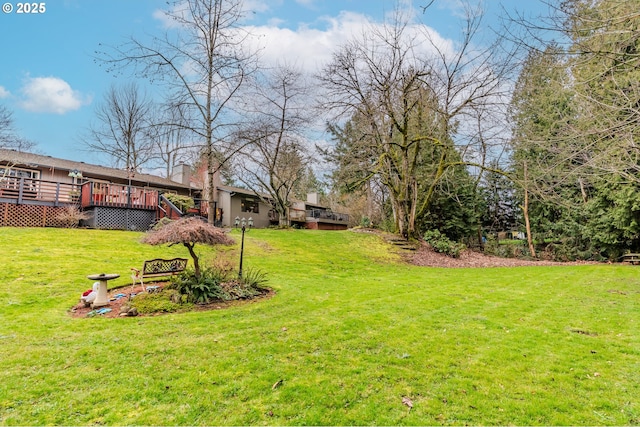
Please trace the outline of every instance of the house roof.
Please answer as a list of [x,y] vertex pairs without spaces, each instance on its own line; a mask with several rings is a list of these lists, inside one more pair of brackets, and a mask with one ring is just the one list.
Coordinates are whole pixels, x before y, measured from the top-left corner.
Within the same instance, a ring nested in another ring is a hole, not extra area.
[[[49,156],[17,151],[9,149],[0,149],[0,162],[12,163],[19,166],[25,166],[35,168],[53,168],[67,171],[78,170],[82,172],[84,178],[106,179],[107,180],[116,179],[125,181],[129,179],[128,171],[124,170],[86,163],[57,158]],[[191,189],[191,186],[180,183],[164,178],[149,174],[138,173],[131,179],[131,183],[135,185],[144,185],[172,189]]]
[[[223,185],[219,185],[215,187],[219,190],[231,193],[243,194],[244,195],[259,196],[255,191],[243,188]],[[326,210],[329,208],[321,204],[311,203],[303,200],[291,199],[292,202],[302,203],[308,208],[316,208]],[[263,199],[268,200],[272,199],[271,198],[270,194],[262,193],[261,195]]]
[[271,199],[271,195],[264,193],[258,193],[254,191],[249,189],[231,186],[223,185],[219,185],[215,187],[219,190],[224,191],[230,193],[235,193],[253,196],[261,197],[267,200]]

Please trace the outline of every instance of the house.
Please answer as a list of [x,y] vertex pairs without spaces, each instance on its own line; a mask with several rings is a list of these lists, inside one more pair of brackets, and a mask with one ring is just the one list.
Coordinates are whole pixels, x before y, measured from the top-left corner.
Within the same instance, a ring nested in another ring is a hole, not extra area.
[[215,222],[218,226],[225,227],[233,227],[235,223],[235,217],[247,219],[251,217],[255,228],[264,228],[278,223],[276,215],[272,205],[264,202],[268,200],[268,196],[264,195],[260,196],[251,190],[230,186],[220,185],[216,185],[214,193]]
[[89,214],[84,224],[95,228],[145,230],[161,216],[175,216],[175,209],[163,196],[166,192],[196,197],[201,193],[189,183],[189,168],[185,165],[179,166],[173,180],[147,174],[133,173],[120,169],[0,148],[0,226],[61,226],[60,216],[68,206],[77,206]]
[[[77,207],[89,215],[81,224],[92,228],[111,229],[145,230],[162,217],[177,218],[185,214],[170,201],[169,193],[192,197],[196,202],[196,208],[189,213],[208,216],[208,204],[201,199],[206,192],[206,185],[201,172],[191,177],[191,168],[186,165],[177,166],[171,180],[148,174],[133,173],[120,169],[0,148],[0,226],[64,226],[64,220],[60,218],[69,207]],[[235,218],[252,218],[254,227],[262,228],[278,224],[279,219],[267,195],[259,195],[250,190],[221,185],[218,178],[213,195],[214,221],[220,227],[234,227]],[[293,201],[289,212],[291,223],[298,226],[316,229],[347,229],[349,216],[331,212],[328,208],[322,207],[315,196],[305,202]]]
[[342,230],[347,229],[349,221],[349,215],[335,212],[328,208],[319,204],[319,195],[316,193],[307,194],[307,201],[293,201],[290,210],[290,219],[293,224],[298,224],[308,229],[331,230]]
[[[264,193],[260,194],[248,189],[233,186],[223,185],[219,172],[215,172],[213,178],[214,189],[213,194],[214,221],[217,226],[224,227],[234,227],[236,218],[252,219],[255,228],[261,228],[279,225],[279,215],[274,208],[269,195]],[[302,228],[330,230],[343,230],[348,228],[349,222],[349,216],[345,214],[335,213],[328,208],[319,204],[319,197],[316,193],[307,195],[307,201],[292,201],[288,212],[290,224]],[[203,189],[203,194],[208,194],[208,171],[203,163],[194,173],[193,181],[199,182],[198,187]]]
[[[215,189],[215,195],[216,221],[220,227],[233,227],[235,223],[235,218],[252,218],[254,227],[259,228],[278,225],[280,217],[271,204],[264,202],[270,199],[268,195],[259,195],[253,191],[236,187],[217,185]],[[348,228],[349,216],[345,214],[335,213],[326,207],[319,205],[318,194],[308,194],[307,202],[299,201],[292,201],[289,210],[289,220],[292,225],[302,228],[328,230],[343,230]]]

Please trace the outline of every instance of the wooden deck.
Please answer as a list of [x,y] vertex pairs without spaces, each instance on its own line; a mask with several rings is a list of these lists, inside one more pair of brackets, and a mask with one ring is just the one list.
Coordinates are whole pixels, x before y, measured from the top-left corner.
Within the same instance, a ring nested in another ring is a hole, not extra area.
[[147,188],[107,183],[87,182],[82,185],[81,198],[81,204],[82,208],[97,207],[111,207],[137,209],[154,210],[158,208],[159,195],[157,190],[152,190]]
[[0,180],[0,202],[49,206],[79,205],[84,209],[97,206],[150,210],[157,210],[159,199],[158,191],[147,188],[107,183],[100,183],[91,181],[81,184],[71,184],[51,181],[22,178],[5,177]]
[[36,204],[48,206],[59,206],[73,204],[77,204],[79,200],[80,190],[80,186],[76,185],[50,181],[25,178],[4,177],[0,179],[0,201],[4,201],[19,204]]

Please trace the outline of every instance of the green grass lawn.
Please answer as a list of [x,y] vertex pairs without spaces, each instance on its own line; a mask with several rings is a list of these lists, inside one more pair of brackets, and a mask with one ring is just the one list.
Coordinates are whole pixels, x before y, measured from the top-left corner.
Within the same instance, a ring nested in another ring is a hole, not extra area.
[[[155,257],[187,256],[185,247],[150,247],[137,242],[142,234],[116,231],[0,228],[0,423],[4,425],[87,424],[152,425],[621,425],[640,424],[640,267],[608,265],[474,269],[437,269],[406,265],[377,236],[344,232],[255,230],[246,234],[245,266],[268,271],[269,285],[278,292],[273,298],[219,310],[130,318],[73,318],[66,312],[92,283],[85,276],[101,272],[122,274],[112,285],[129,284],[129,268]],[[220,253],[200,246],[203,260],[239,255],[237,246]],[[403,396],[412,400],[412,410],[402,402]]]

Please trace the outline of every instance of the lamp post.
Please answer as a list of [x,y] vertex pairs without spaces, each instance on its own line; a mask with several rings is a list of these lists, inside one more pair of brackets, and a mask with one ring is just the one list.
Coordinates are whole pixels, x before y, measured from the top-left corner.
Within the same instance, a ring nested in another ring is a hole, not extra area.
[[243,259],[244,243],[245,231],[247,231],[247,224],[250,230],[253,225],[253,220],[251,216],[247,221],[244,217],[241,219],[237,216],[234,221],[236,229],[240,224],[241,226],[242,235],[241,240],[241,247],[240,260],[238,276],[241,280],[243,271]]

